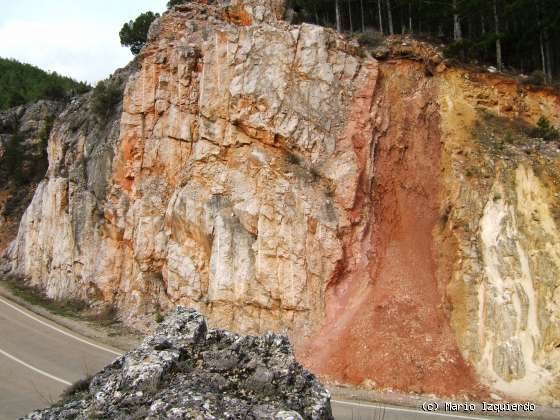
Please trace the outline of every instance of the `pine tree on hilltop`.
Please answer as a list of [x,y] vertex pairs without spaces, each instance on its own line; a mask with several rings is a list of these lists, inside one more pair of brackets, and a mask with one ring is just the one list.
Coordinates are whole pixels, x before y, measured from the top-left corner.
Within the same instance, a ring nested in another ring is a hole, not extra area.
[[129,47],[131,51],[134,55],[138,54],[147,41],[147,36],[151,23],[160,15],[149,11],[139,15],[135,20],[124,24],[119,33],[121,45]]

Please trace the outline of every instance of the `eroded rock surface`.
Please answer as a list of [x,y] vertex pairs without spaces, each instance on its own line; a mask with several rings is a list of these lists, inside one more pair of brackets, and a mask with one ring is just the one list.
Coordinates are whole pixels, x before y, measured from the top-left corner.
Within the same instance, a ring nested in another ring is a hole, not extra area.
[[31,200],[38,184],[45,174],[48,165],[46,149],[53,122],[65,107],[64,103],[50,100],[41,100],[34,103],[19,106],[0,112],[0,254],[15,237],[20,219]]
[[287,338],[270,333],[260,337],[236,335],[223,330],[208,329],[204,316],[193,310],[178,307],[157,327],[154,334],[146,338],[140,346],[120,357],[92,378],[88,390],[74,395],[50,408],[32,413],[24,418],[37,420],[60,419],[117,418],[174,419],[292,419],[327,420],[332,419],[329,393],[314,377],[297,363]]
[[[446,68],[437,53],[419,44],[403,45],[391,38],[394,51],[379,62],[362,53],[354,42],[327,28],[306,24],[294,26],[280,20],[283,5],[274,1],[241,1],[206,4],[190,2],[165,14],[151,26],[148,43],[132,66],[116,75],[124,86],[123,102],[106,122],[91,120],[89,95],[69,107],[56,122],[49,143],[49,170],[21,222],[18,235],[6,254],[10,270],[56,298],[77,298],[116,305],[124,321],[141,329],[153,324],[155,313],[183,304],[205,313],[211,324],[248,334],[271,330],[288,333],[305,365],[328,380],[380,389],[486,399],[491,393],[557,405],[560,397],[559,235],[560,161],[557,144],[535,139],[530,130],[542,115],[560,126],[560,98],[553,92],[523,86],[503,76]],[[420,61],[395,58],[400,50],[418,55]]]

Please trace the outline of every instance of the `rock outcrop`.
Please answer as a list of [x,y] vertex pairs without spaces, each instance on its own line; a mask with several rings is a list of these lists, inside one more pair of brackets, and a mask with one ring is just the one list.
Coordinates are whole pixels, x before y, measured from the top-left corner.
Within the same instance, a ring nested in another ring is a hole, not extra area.
[[560,398],[560,264],[558,224],[560,161],[557,145],[533,138],[530,129],[542,115],[560,125],[560,97],[551,91],[533,89],[502,76],[445,67],[430,50],[417,43],[405,51],[419,50],[424,59],[398,58],[391,54],[379,62],[333,30],[308,24],[294,26],[280,20],[281,3],[241,0],[214,4],[186,3],[161,16],[150,28],[149,41],[131,67],[115,76],[125,84],[123,100],[110,121],[99,122],[89,115],[89,95],[70,106],[55,123],[49,142],[49,169],[21,223],[18,235],[6,254],[11,271],[57,298],[77,298],[114,304],[125,321],[142,329],[153,323],[153,313],[182,304],[204,312],[211,324],[249,334],[271,330],[288,333],[306,367],[330,380],[373,388],[483,398],[491,392],[510,398],[527,398],[556,405]]
[[95,418],[128,419],[134,418],[157,419],[241,419],[327,420],[332,419],[329,393],[314,377],[297,363],[287,338],[270,333],[260,337],[236,335],[223,330],[208,330],[205,318],[196,311],[178,307],[157,327],[154,334],[146,338],[140,346],[120,357],[92,378],[87,389],[82,391],[78,389],[64,400],[50,408],[33,412],[24,418],[38,420],[86,419]]
[[42,100],[35,103],[23,105],[0,112],[0,254],[15,237],[20,219],[32,198],[38,183],[43,177],[47,169],[48,161],[46,150],[48,140],[53,121],[63,111],[65,104],[56,101]]

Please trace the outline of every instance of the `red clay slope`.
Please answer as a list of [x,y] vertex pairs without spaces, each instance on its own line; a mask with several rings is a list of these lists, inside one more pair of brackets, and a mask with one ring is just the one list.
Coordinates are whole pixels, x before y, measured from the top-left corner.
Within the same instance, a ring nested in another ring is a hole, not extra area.
[[[346,265],[329,285],[326,304],[327,318],[321,331],[300,350],[300,357],[310,369],[328,380],[409,392],[480,396],[482,391],[470,367],[461,356],[445,308],[445,280],[438,282],[438,264],[443,267],[446,262],[437,260],[434,232],[438,221],[441,171],[440,165],[441,143],[435,80],[425,77],[419,64],[402,61],[380,65],[376,88],[371,93],[371,110],[364,109],[364,100],[357,102],[362,109],[353,110],[352,114],[370,118],[373,133],[368,135],[374,144],[368,148],[354,140],[354,146],[359,158],[368,150],[370,162],[360,159],[364,167],[360,190],[363,194],[352,214],[362,214],[362,234],[358,234],[360,222],[356,220],[356,228],[346,236]],[[367,122],[360,125],[353,121],[354,128],[370,129]],[[356,132],[353,137],[361,139],[365,133]],[[366,262],[354,264],[361,259]]]

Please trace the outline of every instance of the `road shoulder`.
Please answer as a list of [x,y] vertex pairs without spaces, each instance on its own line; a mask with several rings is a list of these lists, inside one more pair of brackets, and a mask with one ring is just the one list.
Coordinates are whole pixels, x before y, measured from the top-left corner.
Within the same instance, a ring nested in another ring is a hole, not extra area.
[[[445,414],[453,414],[466,415],[465,411],[452,412],[444,410],[446,403],[451,404],[456,403],[458,404],[466,402],[449,399],[442,399],[435,396],[424,396],[413,394],[407,394],[395,392],[381,392],[337,385],[327,383],[327,387],[331,393],[333,400],[370,404],[377,404],[388,406],[407,408],[423,411],[423,407],[425,403],[437,403],[440,408],[434,413]],[[536,405],[535,411],[531,412],[514,412],[490,413],[482,411],[482,404],[478,402],[471,402],[476,405],[476,409],[468,414],[489,419],[523,419],[527,418],[548,420],[549,419],[560,419],[560,409],[556,408],[540,406]],[[488,402],[498,403],[501,401],[489,401]]]
[[122,329],[116,334],[112,329],[98,325],[93,321],[74,319],[55,314],[40,305],[35,305],[15,295],[4,282],[0,280],[0,296],[10,302],[12,302],[26,310],[54,324],[53,326],[66,329],[71,333],[75,333],[91,340],[114,348],[124,352],[136,347],[142,339],[141,335],[128,330]]

